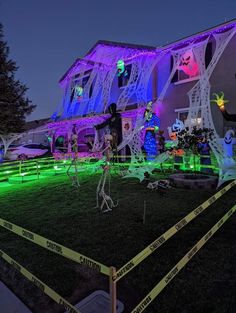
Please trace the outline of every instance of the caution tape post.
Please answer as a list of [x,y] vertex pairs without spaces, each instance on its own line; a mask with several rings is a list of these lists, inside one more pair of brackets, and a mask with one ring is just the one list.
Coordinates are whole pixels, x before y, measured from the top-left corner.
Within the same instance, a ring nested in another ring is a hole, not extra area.
[[116,313],[117,297],[117,285],[115,281],[112,278],[116,276],[116,268],[114,267],[110,267],[110,277],[109,281],[110,293],[110,307],[111,313]]

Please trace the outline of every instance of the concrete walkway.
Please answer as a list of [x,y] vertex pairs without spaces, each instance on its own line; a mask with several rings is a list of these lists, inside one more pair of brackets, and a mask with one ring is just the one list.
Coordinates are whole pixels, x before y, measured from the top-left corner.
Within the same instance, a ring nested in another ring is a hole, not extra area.
[[1,282],[0,283],[0,312],[3,313],[32,313],[10,290]]

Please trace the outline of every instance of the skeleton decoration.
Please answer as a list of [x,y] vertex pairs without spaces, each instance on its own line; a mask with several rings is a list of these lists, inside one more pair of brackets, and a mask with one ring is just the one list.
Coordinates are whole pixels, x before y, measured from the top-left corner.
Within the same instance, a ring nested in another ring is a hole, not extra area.
[[198,75],[199,73],[199,68],[197,63],[195,60],[194,54],[192,49],[187,51],[183,54],[183,55],[181,59],[180,65],[179,65],[178,69],[181,70],[190,77],[194,77]]
[[[105,193],[105,187],[107,179],[108,177],[109,183],[109,194],[110,192],[110,170],[111,164],[110,166],[110,161],[113,155],[112,152],[112,142],[113,138],[110,134],[106,134],[105,137],[105,142],[106,148],[101,152],[105,154],[105,164],[102,165],[103,171],[103,172],[99,181],[96,192],[96,199],[97,203],[96,204],[96,208],[100,208],[103,213],[107,212],[112,211],[112,208],[116,207],[118,204],[118,201],[115,205],[112,199],[109,195]],[[99,199],[101,199],[101,205],[99,205]]]
[[152,183],[149,183],[147,186],[147,188],[152,190],[165,189],[170,189],[171,187],[169,180],[158,180]]
[[[199,79],[188,93],[189,101],[189,112],[186,123],[191,131],[192,123],[198,116],[198,112],[201,111],[201,123],[200,127],[214,129],[214,136],[210,142],[211,150],[215,154],[220,170],[220,174],[219,185],[226,180],[236,178],[236,173],[229,169],[236,164],[231,157],[225,158],[223,147],[219,141],[219,137],[215,129],[211,113],[210,96],[210,78],[219,60],[228,44],[236,33],[236,28],[232,27],[221,32],[213,32],[211,35],[203,37],[200,42],[191,42],[191,47],[188,51],[184,50],[172,49],[166,50],[173,58],[173,67],[169,76],[159,95],[157,102],[163,101],[176,70],[180,70],[190,77],[199,75]],[[141,109],[147,102],[147,88],[149,79],[152,72],[155,67],[162,58],[166,51],[161,51],[160,55],[154,53],[150,58],[142,57],[136,58],[132,60],[132,66],[128,83],[126,87],[122,91],[117,102],[117,109],[124,111],[131,98],[135,97]],[[145,172],[144,168],[147,164],[144,163],[144,157],[141,150],[142,142],[140,134],[139,117],[137,117],[133,130],[129,137],[119,144],[118,151],[128,143],[131,151],[131,163],[129,169],[129,177],[138,177],[141,181]],[[92,83],[96,81],[96,84],[93,90],[93,98],[95,99],[102,88],[101,94],[103,107],[105,112],[109,103],[112,86],[113,81],[117,74],[117,66],[101,71],[96,80],[96,74],[94,69],[84,89],[84,94],[88,94]],[[133,52],[124,48],[117,59],[116,47],[112,47],[110,53],[111,57],[110,64],[116,64],[120,60],[129,60]],[[206,46],[213,38],[215,42],[215,49],[209,64],[205,65]],[[89,111],[95,111],[95,100],[89,99],[87,99],[86,106],[78,106],[80,110],[84,110],[84,107],[88,107]],[[87,57],[97,63],[103,63],[103,57],[102,50],[98,50],[100,55],[95,54]],[[63,117],[71,117],[67,105],[69,101],[66,97],[64,102],[65,108]],[[68,89],[67,97],[71,96],[70,95],[71,86],[69,84]],[[156,162],[158,162],[160,154],[157,158]],[[78,114],[83,111],[77,111]],[[82,79],[82,75],[78,79]],[[139,166],[143,163],[143,167]]]
[[72,186],[79,188],[80,184],[79,185],[78,174],[78,168],[77,164],[78,160],[78,136],[77,132],[78,132],[76,125],[74,123],[73,127],[70,142],[71,143],[72,159],[70,164],[67,170],[67,175],[70,180],[71,180]]

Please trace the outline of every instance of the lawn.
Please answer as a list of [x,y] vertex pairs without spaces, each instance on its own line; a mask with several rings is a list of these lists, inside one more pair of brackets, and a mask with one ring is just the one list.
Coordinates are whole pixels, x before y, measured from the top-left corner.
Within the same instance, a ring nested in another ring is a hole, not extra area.
[[[97,173],[92,175],[80,174],[81,187],[76,190],[65,175],[58,176],[0,189],[0,217],[92,258],[108,266],[120,267],[188,213],[215,193],[215,191],[197,190],[183,190],[173,188],[163,195],[158,192],[147,189],[147,183],[140,183],[135,179],[123,179],[115,173],[111,178],[111,192],[113,200],[118,200],[118,205],[112,212],[104,213],[95,208],[96,202],[96,187],[101,174]],[[232,216],[210,240],[150,306],[144,311],[150,313],[231,313],[235,312],[233,300],[233,290],[235,290],[235,270],[233,266],[236,260],[235,239],[236,232],[235,227],[236,216]],[[126,276],[118,282],[118,298],[126,305],[125,313],[130,312],[156,284],[215,223],[236,203],[236,187],[233,187],[199,216]],[[89,269],[46,250],[1,228],[0,233],[0,248],[56,291],[73,303],[76,303],[93,291],[99,289],[108,290],[108,278]],[[3,260],[1,264],[0,278],[12,288],[35,313],[64,312],[39,290],[8,266]],[[146,204],[146,221],[143,225],[144,201]],[[166,174],[155,174],[154,180]]]

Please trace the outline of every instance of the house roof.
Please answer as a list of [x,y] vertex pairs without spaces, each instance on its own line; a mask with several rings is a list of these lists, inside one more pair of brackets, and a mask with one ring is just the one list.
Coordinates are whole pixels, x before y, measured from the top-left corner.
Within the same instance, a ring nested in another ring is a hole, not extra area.
[[186,36],[173,42],[167,44],[161,47],[158,48],[161,49],[166,49],[171,48],[174,46],[182,45],[186,43],[186,41],[193,40],[201,36],[201,37],[206,36],[217,31],[221,30],[223,33],[224,29],[225,31],[231,28],[232,27],[236,26],[236,18],[229,21],[222,23],[210,28],[204,30],[193,34],[189,36]]
[[90,55],[98,46],[103,45],[107,46],[129,48],[135,50],[147,51],[151,51],[155,52],[156,51],[156,47],[143,45],[134,44],[117,42],[102,40],[98,40],[93,47],[86,53],[84,58],[77,58],[75,61],[66,72],[59,81],[60,84],[66,77],[73,68],[78,64],[85,64],[93,66],[94,65],[102,66],[106,66],[107,65],[100,62],[95,62],[91,60],[86,59],[86,56]]
[[25,123],[24,127],[24,131],[27,131],[32,130],[36,128],[40,127],[47,124],[50,120],[50,118],[44,118],[42,119],[30,121]]
[[80,63],[85,63],[92,66],[96,64],[99,66],[106,65],[98,62],[96,62],[86,59],[99,45],[103,46],[102,45],[114,47],[128,48],[136,50],[155,52],[171,49],[175,47],[176,48],[180,47],[190,42],[195,40],[199,37],[201,38],[215,32],[220,30],[222,31],[230,29],[232,27],[236,26],[236,19],[232,19],[232,20],[219,24],[215,26],[188,36],[182,38],[169,44],[160,47],[148,46],[144,45],[127,43],[102,40],[97,41],[91,49],[86,53],[84,58],[78,58],[67,71],[58,82],[61,83],[75,66]]
[[60,84],[66,77],[75,66],[80,64],[84,64],[94,66],[95,64],[99,66],[105,65],[99,62],[94,62],[94,61],[81,58],[77,58],[75,61],[65,73],[61,78],[59,81]]
[[129,43],[117,42],[104,40],[100,40],[95,43],[95,44],[86,54],[86,56],[90,54],[97,46],[102,45],[117,47],[129,48],[131,49],[138,50],[155,51],[157,47],[144,45],[137,44],[133,44]]

